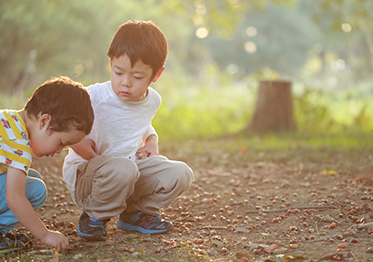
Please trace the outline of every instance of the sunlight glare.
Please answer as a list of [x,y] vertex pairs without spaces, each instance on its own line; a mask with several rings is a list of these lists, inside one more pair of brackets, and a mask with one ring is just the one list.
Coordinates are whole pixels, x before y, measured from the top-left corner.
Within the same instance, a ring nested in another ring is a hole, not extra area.
[[246,29],[246,34],[251,37],[254,37],[257,33],[257,29],[255,27],[251,26]]
[[204,28],[205,27],[201,27],[197,29],[196,32],[196,36],[201,39],[205,38],[207,37],[209,33],[208,29]]
[[245,41],[244,48],[248,53],[252,54],[256,52],[257,48],[256,44],[254,42],[248,41],[246,43]]
[[341,27],[343,31],[343,32],[347,33],[351,32],[352,28],[351,25],[347,23],[343,23],[341,26]]
[[75,67],[75,73],[78,75],[82,74],[84,71],[84,66],[81,64],[77,64]]

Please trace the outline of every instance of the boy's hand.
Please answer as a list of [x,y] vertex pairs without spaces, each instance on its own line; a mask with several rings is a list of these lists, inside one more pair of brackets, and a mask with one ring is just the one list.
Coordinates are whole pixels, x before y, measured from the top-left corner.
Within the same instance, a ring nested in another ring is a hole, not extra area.
[[67,238],[63,235],[61,233],[48,230],[40,219],[31,205],[25,194],[26,186],[26,173],[18,169],[12,167],[8,167],[7,179],[6,184],[6,201],[9,207],[13,213],[22,225],[26,227],[34,236],[40,239],[43,243],[61,250],[65,250],[68,248],[69,242]]
[[47,245],[53,247],[57,249],[57,251],[62,250],[67,250],[69,245],[69,240],[64,235],[59,232],[55,231],[52,231],[48,230],[48,233],[44,239],[41,239],[42,242]]
[[86,138],[83,139],[83,140],[76,144],[70,146],[78,155],[87,160],[89,160],[93,158],[98,155],[96,148],[95,142],[93,140]]
[[158,140],[156,136],[152,135],[147,138],[147,139],[144,146],[137,150],[137,156],[141,159],[155,155],[159,155]]

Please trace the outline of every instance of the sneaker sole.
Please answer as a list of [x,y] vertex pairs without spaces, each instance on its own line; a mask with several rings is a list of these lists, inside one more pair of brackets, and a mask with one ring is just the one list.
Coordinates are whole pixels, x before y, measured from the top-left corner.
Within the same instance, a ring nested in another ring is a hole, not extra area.
[[90,240],[97,241],[103,241],[107,240],[107,237],[105,236],[100,232],[94,232],[92,235],[83,233],[84,232],[81,232],[79,227],[78,225],[77,231],[78,235],[83,238]]
[[125,231],[131,232],[132,231],[136,231],[145,234],[157,234],[164,233],[169,231],[171,231],[166,229],[164,230],[151,230],[145,229],[139,226],[134,226],[130,224],[122,222],[120,219],[118,219],[117,226],[118,229]]

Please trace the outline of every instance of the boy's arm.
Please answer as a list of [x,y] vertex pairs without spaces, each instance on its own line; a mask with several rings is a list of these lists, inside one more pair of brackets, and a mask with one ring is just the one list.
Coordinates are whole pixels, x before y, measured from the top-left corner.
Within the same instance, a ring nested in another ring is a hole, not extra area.
[[21,224],[27,228],[32,234],[38,238],[45,244],[54,247],[58,249],[65,250],[68,248],[69,242],[67,238],[60,233],[55,231],[51,231],[47,229],[39,218],[28,200],[25,195],[26,181],[26,176],[24,172],[18,169],[8,167],[6,187],[6,201],[8,205],[14,214]]
[[85,138],[83,140],[76,144],[70,146],[74,151],[76,153],[83,158],[87,160],[89,160],[93,158],[98,155],[96,148],[95,142],[91,139]]
[[147,138],[143,146],[139,150],[138,148],[137,155],[141,158],[145,158],[154,155],[159,155],[158,141],[158,137],[155,135],[153,134],[148,137]]

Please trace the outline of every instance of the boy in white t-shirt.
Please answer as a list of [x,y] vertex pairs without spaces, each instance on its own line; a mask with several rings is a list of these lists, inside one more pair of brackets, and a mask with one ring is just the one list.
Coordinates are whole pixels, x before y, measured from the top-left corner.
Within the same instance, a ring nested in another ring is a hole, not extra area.
[[167,53],[167,41],[162,31],[152,21],[129,21],[119,27],[112,40],[107,55],[110,59],[111,81],[87,87],[95,114],[95,120],[91,133],[79,143],[71,147],[64,164],[64,179],[76,203],[83,209],[77,230],[79,236],[91,240],[106,240],[107,236],[105,225],[108,220],[116,215],[120,215],[116,226],[122,230],[153,234],[168,232],[174,228],[171,222],[160,218],[160,209],[169,206],[173,200],[189,188],[193,180],[193,172],[184,162],[172,161],[163,156],[159,155],[157,134],[151,124],[153,118],[161,103],[161,97],[149,84],[157,81],[163,72]]

